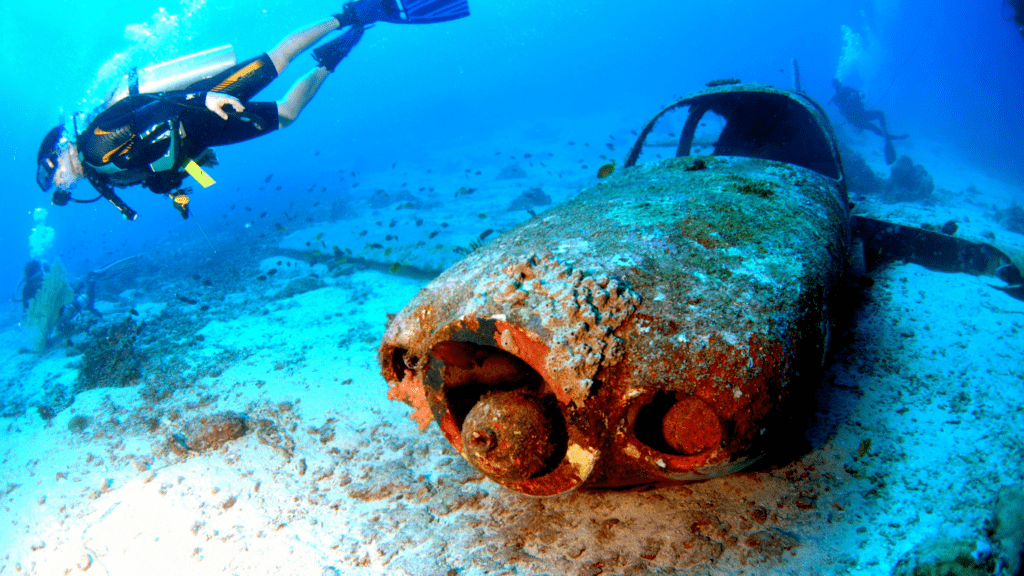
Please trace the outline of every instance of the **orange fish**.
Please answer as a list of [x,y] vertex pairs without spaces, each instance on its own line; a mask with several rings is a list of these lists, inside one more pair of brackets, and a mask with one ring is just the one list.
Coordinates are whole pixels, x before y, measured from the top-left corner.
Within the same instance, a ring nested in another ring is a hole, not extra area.
[[615,171],[616,163],[614,160],[611,163],[603,165],[599,169],[597,173],[597,178],[602,179],[612,174]]

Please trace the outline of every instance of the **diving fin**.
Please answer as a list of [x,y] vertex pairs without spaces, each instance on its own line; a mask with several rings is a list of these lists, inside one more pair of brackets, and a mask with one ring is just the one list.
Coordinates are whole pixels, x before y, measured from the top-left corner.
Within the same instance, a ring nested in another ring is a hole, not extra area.
[[468,0],[359,0],[345,4],[343,13],[335,16],[343,26],[360,24],[364,25],[379,21],[398,23],[427,24],[454,20],[469,16]]
[[897,154],[892,141],[894,140],[907,138],[910,134],[905,134],[896,136],[888,135],[885,138],[884,152],[886,163],[891,166],[897,159]]
[[892,142],[892,138],[886,136],[885,140],[884,153],[886,164],[891,165],[895,163],[897,156],[895,148]]
[[326,68],[329,72],[333,72],[338,64],[351,50],[358,42],[361,38],[365,29],[362,25],[354,25],[336,38],[319,46],[313,50],[313,56],[322,67]]

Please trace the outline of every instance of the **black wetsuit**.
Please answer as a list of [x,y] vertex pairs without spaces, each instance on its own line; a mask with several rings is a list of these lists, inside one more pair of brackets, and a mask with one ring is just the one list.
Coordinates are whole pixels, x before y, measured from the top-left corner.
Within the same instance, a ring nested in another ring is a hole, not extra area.
[[43,266],[39,260],[31,260],[24,266],[24,285],[22,291],[22,299],[23,307],[26,311],[42,285],[44,274]]
[[[884,112],[877,110],[867,110],[863,100],[863,96],[858,89],[843,85],[838,79],[833,79],[832,83],[836,91],[829,103],[835,103],[850,124],[859,129],[866,129],[884,138],[884,154],[887,164],[893,164],[896,160],[896,151],[891,141],[905,138],[909,135],[892,135],[888,130]],[[875,124],[876,120],[881,126]]]
[[[185,176],[183,168],[188,159],[195,158],[208,147],[240,142],[277,130],[279,123],[276,102],[249,102],[251,98],[277,76],[275,66],[267,54],[238,64],[211,78],[196,82],[183,90],[152,94],[133,94],[117,102],[99,114],[76,139],[86,177],[94,187],[129,219],[135,219],[135,212],[116,196],[112,188],[141,184],[154,192],[164,194],[179,187]],[[230,118],[226,121],[205,107],[206,92],[217,92],[235,96],[244,104],[245,112],[237,113],[229,106],[224,107]]]

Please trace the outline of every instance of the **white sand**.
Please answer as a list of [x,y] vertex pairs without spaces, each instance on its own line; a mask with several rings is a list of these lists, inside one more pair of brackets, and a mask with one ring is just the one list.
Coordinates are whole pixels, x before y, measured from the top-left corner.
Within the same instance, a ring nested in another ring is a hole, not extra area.
[[[316,225],[283,235],[280,255],[247,264],[272,275],[214,302],[208,313],[187,312],[175,301],[144,309],[158,330],[176,322],[189,329],[168,336],[166,365],[133,388],[101,388],[79,394],[47,424],[32,407],[75,380],[78,357],[14,353],[28,338],[18,327],[1,332],[3,397],[30,407],[22,415],[1,419],[0,575],[17,574],[311,574],[885,574],[917,543],[942,538],[981,539],[999,487],[1022,484],[1024,304],[987,286],[996,279],[932,272],[915,265],[898,265],[880,272],[819,392],[823,408],[809,434],[814,449],[798,460],[777,468],[692,484],[623,491],[581,491],[541,501],[516,495],[484,479],[448,447],[435,425],[421,435],[404,405],[388,401],[375,356],[387,312],[396,312],[426,282],[371,269],[331,278],[322,264],[312,268],[294,256],[317,238],[368,259],[437,269],[459,257],[451,248],[466,245],[485,228],[506,229],[529,215],[501,212],[518,191],[540,184],[557,201],[566,199],[598,166],[596,160],[584,173],[574,158],[552,168],[573,175],[570,180],[542,173],[521,181],[486,181],[472,194],[455,197],[459,175],[423,198],[442,201],[439,207],[414,211],[393,205],[357,219]],[[168,437],[194,417],[230,410],[247,415],[251,431],[221,449],[185,458],[168,449]],[[878,215],[939,220],[969,216],[971,226],[996,229],[983,209],[949,202],[933,207],[876,205]],[[327,286],[289,298],[273,299],[288,282],[312,272],[323,278]],[[364,245],[385,242],[390,219],[397,219],[395,249],[385,258]],[[92,418],[84,432],[68,430],[73,416]],[[937,163],[927,165],[939,184],[952,180]],[[482,166],[492,174],[511,161],[499,157]],[[174,393],[162,398],[146,392],[170,385]],[[419,240],[443,245],[435,250],[414,250]],[[443,220],[452,228],[430,238]]]

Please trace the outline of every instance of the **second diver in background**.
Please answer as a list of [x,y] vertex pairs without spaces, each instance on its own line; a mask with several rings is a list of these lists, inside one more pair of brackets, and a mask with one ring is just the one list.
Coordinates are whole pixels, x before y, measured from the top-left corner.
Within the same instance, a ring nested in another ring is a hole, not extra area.
[[884,150],[885,159],[887,164],[893,164],[897,158],[893,140],[908,138],[908,134],[900,135],[893,135],[889,133],[884,112],[877,110],[867,110],[863,101],[863,96],[860,91],[852,87],[843,85],[838,79],[833,79],[832,83],[836,91],[830,102],[836,105],[850,124],[859,129],[866,129],[877,134],[885,139]]
[[[38,152],[37,182],[44,192],[57,185],[52,198],[55,204],[96,201],[71,198],[70,188],[83,177],[130,221],[138,216],[113,190],[139,184],[158,194],[169,194],[180,186],[187,173],[207,178],[199,166],[217,162],[209,147],[246,141],[291,124],[331,72],[359,41],[366,26],[378,21],[398,23],[435,23],[469,16],[467,0],[358,0],[345,4],[342,13],[288,36],[271,51],[235,65],[209,78],[197,81],[182,89],[151,94],[134,92],[99,112],[81,132],[78,127],[56,126],[47,133]],[[347,27],[345,33],[313,50],[318,66],[297,82],[281,101],[259,102],[249,100],[276,78],[296,56],[331,32]],[[183,217],[187,217],[188,196],[170,194]]]

